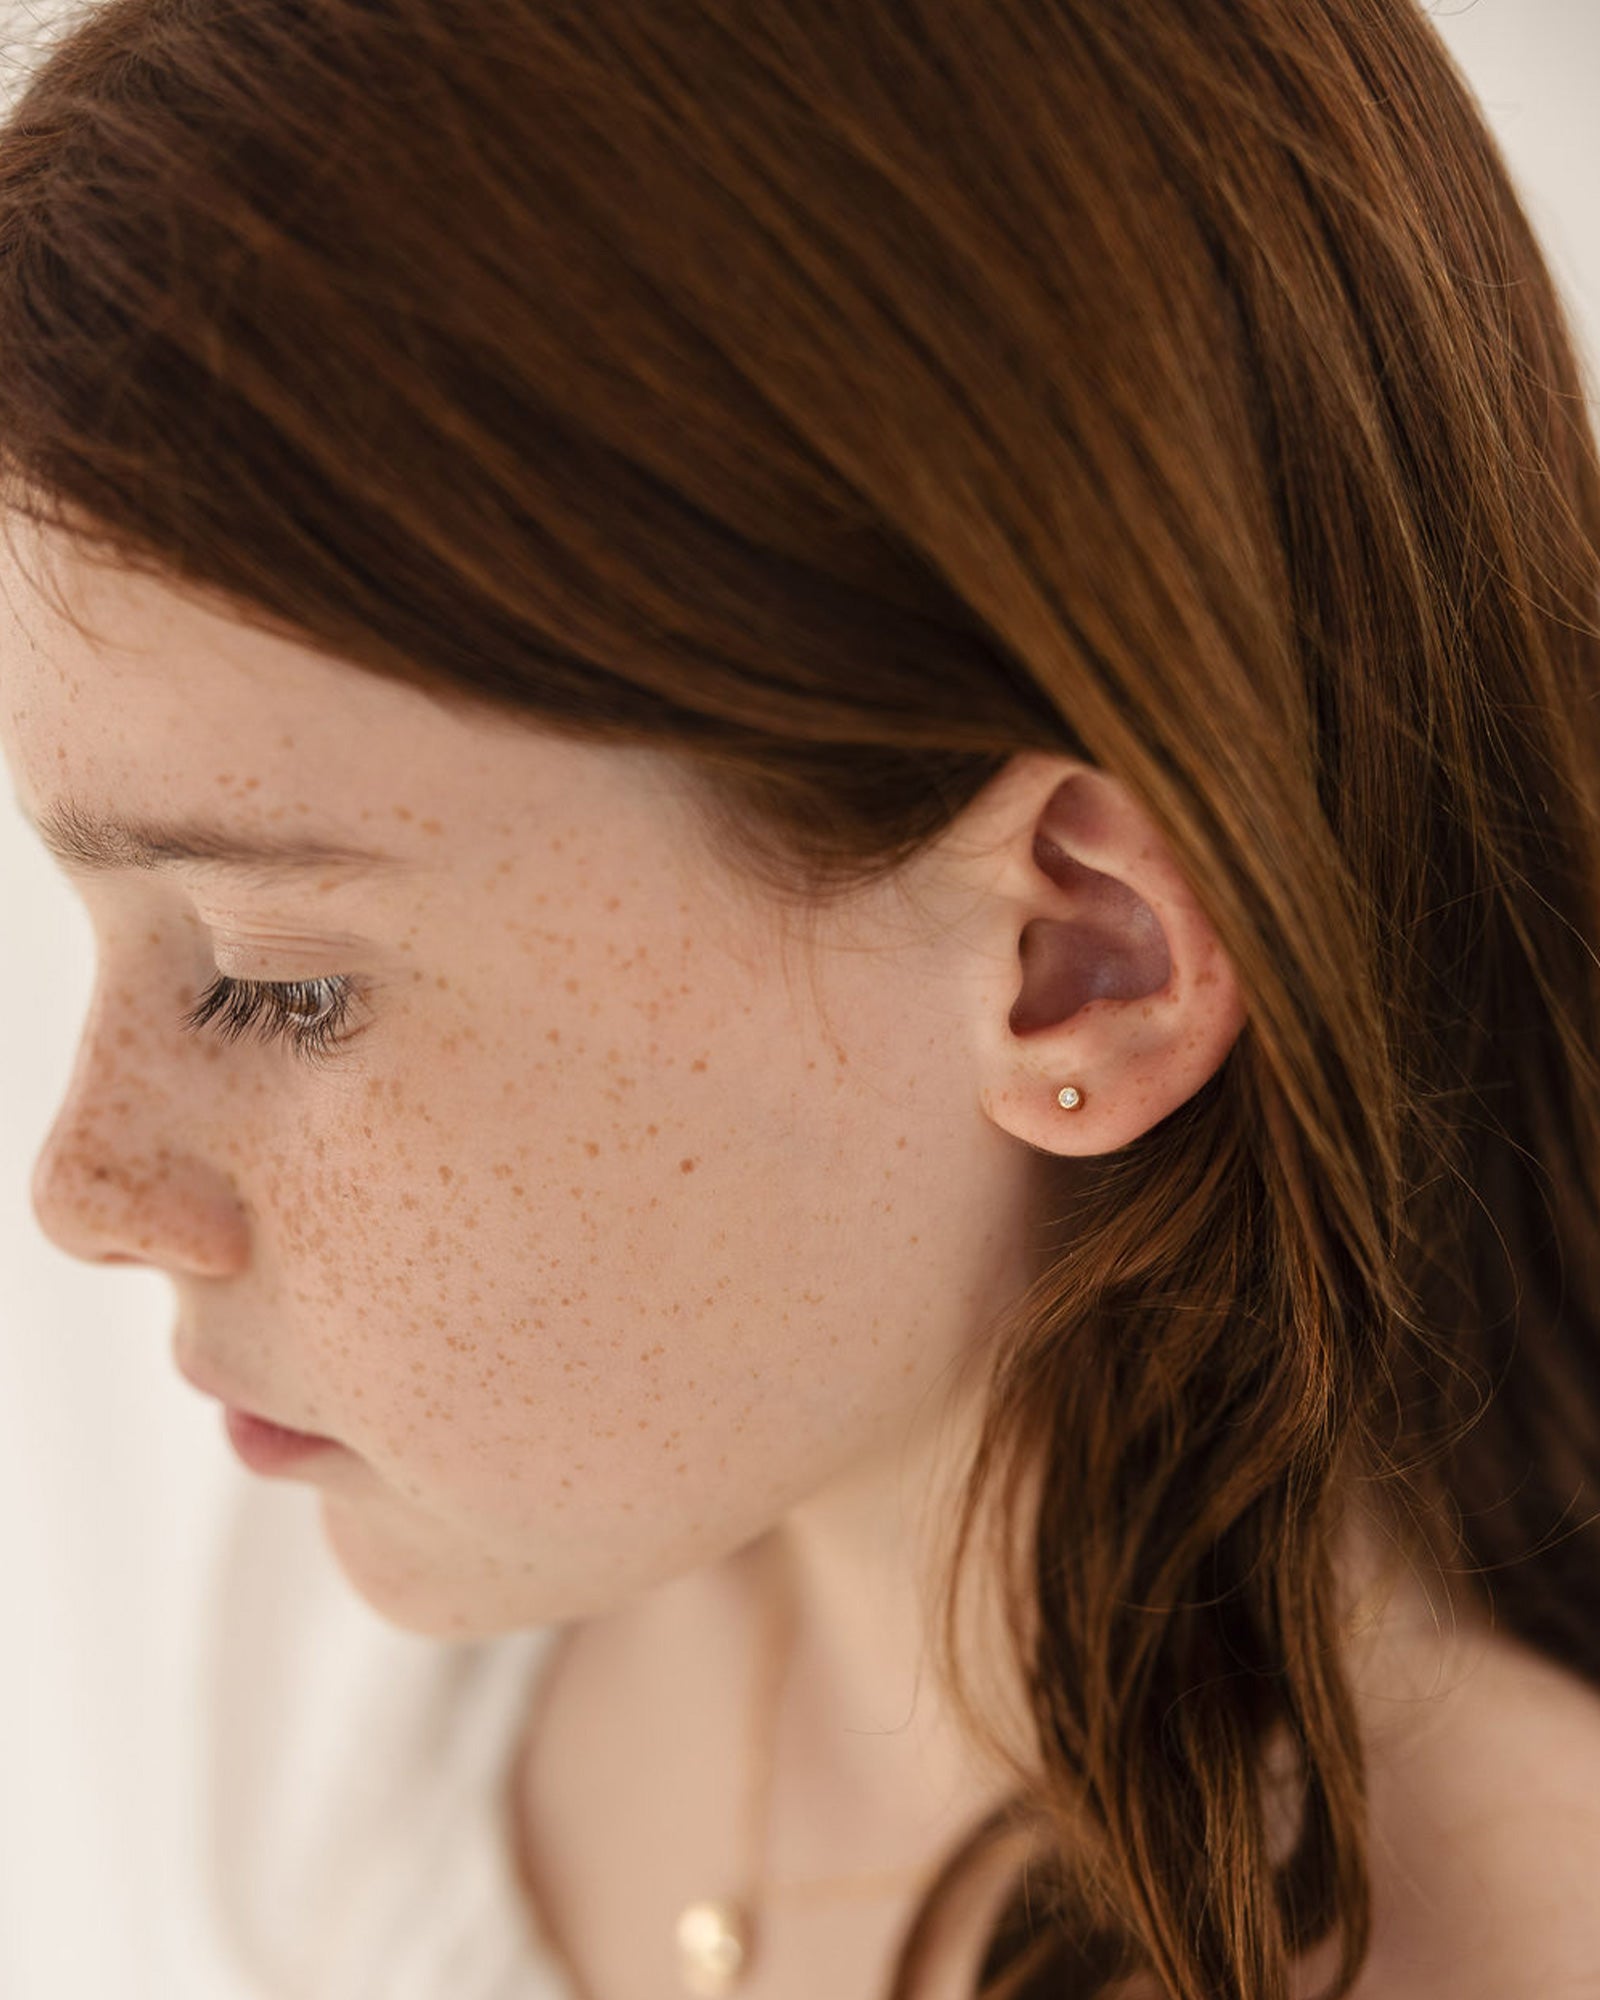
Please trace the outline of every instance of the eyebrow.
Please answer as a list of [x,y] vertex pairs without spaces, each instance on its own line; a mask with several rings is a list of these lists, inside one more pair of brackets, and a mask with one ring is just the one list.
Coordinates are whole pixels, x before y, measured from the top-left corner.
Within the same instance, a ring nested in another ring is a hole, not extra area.
[[197,821],[107,817],[94,814],[69,800],[45,808],[36,822],[23,813],[50,855],[65,867],[93,874],[132,869],[152,870],[185,864],[199,865],[233,877],[276,881],[292,873],[331,869],[405,869],[415,866],[401,857],[311,835],[243,832]]

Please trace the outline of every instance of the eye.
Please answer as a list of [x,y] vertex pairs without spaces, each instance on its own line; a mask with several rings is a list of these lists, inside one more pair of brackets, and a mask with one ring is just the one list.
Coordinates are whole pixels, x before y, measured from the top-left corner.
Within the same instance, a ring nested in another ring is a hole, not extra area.
[[287,1039],[296,1053],[316,1062],[349,1037],[348,1019],[355,994],[354,983],[344,976],[280,983],[235,980],[220,974],[181,1024],[186,1033],[210,1029],[226,1041],[235,1041],[252,1029],[260,1040]]

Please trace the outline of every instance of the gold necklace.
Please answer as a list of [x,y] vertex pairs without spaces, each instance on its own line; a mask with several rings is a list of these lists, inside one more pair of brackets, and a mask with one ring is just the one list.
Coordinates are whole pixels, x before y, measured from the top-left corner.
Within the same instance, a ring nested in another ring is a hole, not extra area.
[[[776,1884],[763,1880],[775,1764],[779,1705],[793,1647],[793,1605],[784,1593],[774,1593],[766,1626],[766,1641],[753,1678],[754,1696],[748,1714],[744,1815],[748,1862],[741,1895],[700,1898],[685,1907],[676,1921],[675,1938],[682,1991],[701,1997],[733,1994],[753,1968],[759,1944],[755,1911],[778,1900],[788,1904],[869,1898],[917,1881],[931,1882],[939,1862],[841,1877]],[[543,1700],[536,1697],[518,1746],[505,1799],[509,1843],[525,1907],[542,1945],[562,1969],[574,2000],[596,2000],[554,1934],[540,1906],[534,1880],[518,1786]]]
[[771,1594],[766,1643],[756,1672],[747,1728],[744,1852],[750,1857],[742,1896],[698,1900],[685,1907],[675,1924],[679,1971],[683,1991],[700,1997],[734,1993],[753,1965],[758,1941],[756,1909],[777,1901],[792,1903],[871,1897],[932,1874],[928,1865],[795,1883],[774,1884],[764,1880],[781,1698],[793,1649],[794,1623],[792,1599],[782,1591]]

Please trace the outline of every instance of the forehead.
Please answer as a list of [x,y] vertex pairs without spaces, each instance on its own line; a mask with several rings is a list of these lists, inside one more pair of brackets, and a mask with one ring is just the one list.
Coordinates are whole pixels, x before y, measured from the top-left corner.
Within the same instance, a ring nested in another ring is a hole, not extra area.
[[35,815],[67,796],[92,805],[153,813],[211,803],[235,792],[243,803],[265,794],[290,807],[302,791],[313,803],[381,776],[387,759],[402,753],[417,780],[427,782],[429,745],[439,731],[443,711],[416,690],[389,683],[286,640],[242,626],[189,600],[159,580],[98,566],[52,545],[47,583],[62,597],[64,617],[0,537],[0,739],[21,801]]
[[43,591],[33,588],[36,542],[18,535],[28,574],[0,531],[0,745],[20,805],[37,822],[68,808],[94,818],[160,823],[225,822],[238,833],[271,837],[313,830],[426,867],[520,853],[560,854],[571,837],[667,858],[669,821],[681,825],[695,859],[692,773],[665,748],[587,744],[486,705],[446,705],[418,687],[380,677],[304,644],[239,623],[154,578],[97,564],[52,541]]

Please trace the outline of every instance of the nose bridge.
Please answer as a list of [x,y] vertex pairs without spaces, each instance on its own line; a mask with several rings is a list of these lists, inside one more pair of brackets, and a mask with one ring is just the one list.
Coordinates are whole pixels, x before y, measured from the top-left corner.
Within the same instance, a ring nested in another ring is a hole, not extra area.
[[232,1189],[195,1146],[203,1105],[185,1105],[180,1074],[159,1066],[118,1005],[97,986],[62,1103],[34,1162],[30,1190],[33,1212],[44,1234],[67,1254],[92,1263],[131,1260],[212,1273],[236,1269],[242,1252],[241,1217]]

